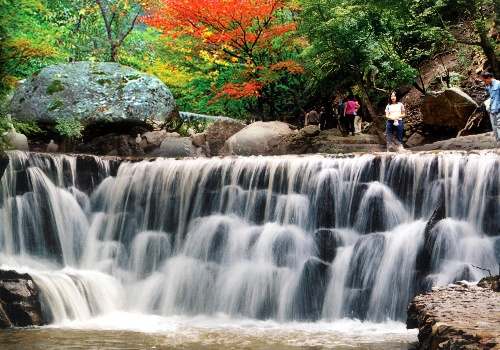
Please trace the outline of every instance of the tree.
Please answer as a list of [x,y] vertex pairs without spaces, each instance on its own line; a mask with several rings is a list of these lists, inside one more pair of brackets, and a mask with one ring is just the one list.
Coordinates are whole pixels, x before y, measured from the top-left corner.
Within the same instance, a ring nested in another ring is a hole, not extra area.
[[357,89],[364,101],[372,118],[376,118],[376,113],[371,100],[402,85],[411,84],[416,76],[417,72],[400,53],[398,49],[398,37],[401,33],[401,22],[393,12],[382,8],[376,3],[339,0],[303,0],[299,29],[308,37],[310,45],[304,52],[305,60],[308,64],[308,71],[312,72],[314,79],[323,91],[328,84],[330,91],[338,90],[349,91],[353,89]]
[[109,47],[109,60],[113,62],[117,61],[118,52],[124,41],[134,28],[140,15],[145,2],[138,2],[127,0],[95,0],[95,1],[99,8],[103,21]]
[[200,53],[207,54],[236,68],[235,74],[229,82],[220,88],[219,98],[247,99],[256,101],[255,112],[261,116],[268,115],[273,119],[280,111],[275,102],[279,97],[274,95],[280,82],[284,79],[302,74],[303,69],[296,59],[300,51],[294,41],[295,26],[292,9],[286,6],[283,0],[201,0],[197,1],[181,0],[160,0],[160,5],[149,9],[144,22],[173,37],[186,36],[196,39],[203,48]]

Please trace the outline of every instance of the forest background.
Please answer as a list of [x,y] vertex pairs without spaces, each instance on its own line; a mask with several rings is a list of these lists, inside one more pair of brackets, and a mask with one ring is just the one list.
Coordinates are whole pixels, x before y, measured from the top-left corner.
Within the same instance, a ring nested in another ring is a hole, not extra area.
[[[335,97],[352,93],[361,98],[367,120],[380,112],[391,90],[406,91],[415,88],[425,94],[428,88],[423,82],[421,68],[424,63],[446,52],[458,51],[464,66],[478,54],[485,58],[487,67],[500,76],[499,60],[499,0],[164,0],[0,0],[0,95],[3,113],[9,95],[20,81],[34,74],[47,65],[76,61],[114,61],[157,76],[172,90],[180,110],[250,120],[295,120],[310,108],[322,106],[333,111]],[[458,84],[462,76],[448,76],[447,85]]]

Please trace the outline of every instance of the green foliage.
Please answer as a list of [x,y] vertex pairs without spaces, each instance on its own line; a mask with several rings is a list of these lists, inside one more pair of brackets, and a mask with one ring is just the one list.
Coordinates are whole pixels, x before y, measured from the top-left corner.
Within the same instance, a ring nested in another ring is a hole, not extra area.
[[21,121],[10,117],[2,113],[0,116],[0,150],[4,150],[10,148],[10,146],[4,136],[13,128],[18,132],[25,135],[29,137],[35,135],[41,134],[43,132],[40,128],[35,121]]
[[78,119],[74,118],[62,117],[58,117],[56,120],[55,130],[62,136],[69,139],[78,139],[82,137],[82,133],[84,129],[83,125]]
[[[385,97],[385,92],[414,82],[422,62],[450,49],[458,47],[460,65],[468,66],[471,61],[469,51],[457,42],[471,42],[477,46],[466,45],[474,51],[482,51],[491,60],[498,56],[499,44],[490,34],[495,19],[493,15],[500,6],[496,0],[296,0],[288,2],[289,6],[277,14],[282,23],[296,22],[299,30],[278,36],[259,51],[256,58],[258,65],[249,70],[247,63],[229,58],[211,51],[200,39],[166,36],[140,22],[121,43],[117,56],[119,62],[156,76],[171,88],[180,110],[245,119],[256,117],[275,118],[302,114],[303,109],[323,101],[329,101],[336,91],[361,91],[376,101]],[[18,82],[35,74],[42,68],[52,64],[84,60],[107,61],[110,55],[110,43],[100,9],[95,0],[0,0],[0,99],[4,98]],[[139,9],[147,3],[142,0],[103,0],[109,11],[116,11],[111,28],[113,38],[119,38]],[[220,93],[229,84],[235,86],[249,81],[262,86],[259,96],[248,95],[236,98]],[[295,74],[289,66],[273,67],[280,62],[294,62],[305,69],[304,74]],[[65,88],[60,81],[54,80],[47,89],[47,94],[54,94]],[[470,26],[461,31],[453,27],[460,21],[466,21]],[[51,105],[54,110],[63,107],[61,101],[55,99]],[[109,84],[107,79],[97,81],[103,85]],[[457,75],[452,83],[459,83]],[[138,79],[132,75],[129,80]]]
[[16,131],[25,135],[29,137],[30,136],[41,134],[43,133],[43,131],[38,125],[35,121],[22,121],[12,118],[11,121],[13,126]]

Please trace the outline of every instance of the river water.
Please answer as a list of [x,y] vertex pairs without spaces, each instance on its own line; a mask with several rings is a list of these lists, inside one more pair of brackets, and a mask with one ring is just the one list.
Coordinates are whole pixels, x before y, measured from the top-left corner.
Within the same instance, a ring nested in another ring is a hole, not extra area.
[[384,350],[411,349],[411,345],[416,342],[416,332],[406,330],[404,324],[396,322],[372,323],[349,320],[342,320],[334,322],[299,323],[278,323],[273,321],[237,320],[222,316],[212,317],[158,317],[146,315],[122,313],[114,313],[84,322],[74,322],[46,327],[27,329],[16,329],[0,332],[0,345],[3,350],[22,350],[26,349],[39,350],[94,350],[151,349],[206,349],[211,350],[240,349],[256,350],[273,349],[278,350],[309,349]]

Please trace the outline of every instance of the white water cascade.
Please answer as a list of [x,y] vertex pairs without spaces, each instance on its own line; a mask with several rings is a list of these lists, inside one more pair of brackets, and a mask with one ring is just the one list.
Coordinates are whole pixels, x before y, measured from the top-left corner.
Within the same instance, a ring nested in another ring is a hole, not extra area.
[[114,311],[125,311],[162,315],[213,315],[222,313],[230,316],[283,321],[352,318],[375,321],[404,319],[408,302],[417,292],[459,280],[478,280],[487,273],[476,266],[497,272],[500,246],[500,158],[496,153],[463,154],[458,153],[391,155],[364,155],[340,158],[319,156],[263,157],[183,160],[161,159],[131,163],[88,157],[9,152],[9,163],[1,180],[0,239],[0,268],[29,272],[41,290],[45,316],[51,323],[86,319]]

